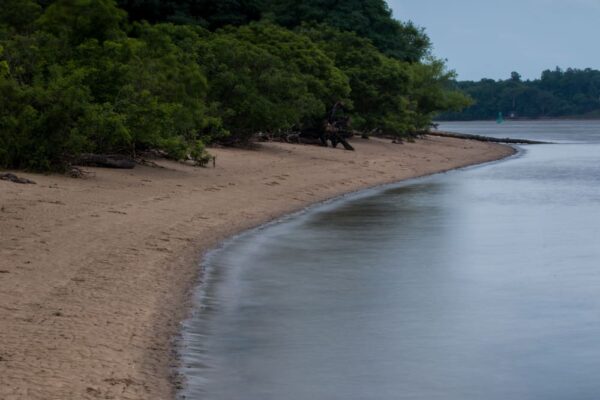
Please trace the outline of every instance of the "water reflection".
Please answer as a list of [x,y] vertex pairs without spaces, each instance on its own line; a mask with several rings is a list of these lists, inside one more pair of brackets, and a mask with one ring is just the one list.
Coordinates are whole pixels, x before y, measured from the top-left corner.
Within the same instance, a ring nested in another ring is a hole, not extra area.
[[188,383],[182,394],[189,399],[228,400],[317,399],[596,399],[600,389],[597,373],[600,368],[600,145],[571,144],[528,147],[524,155],[499,164],[436,176],[323,207],[280,224],[239,237],[209,259],[205,283],[198,290],[198,310],[184,328],[183,364]]

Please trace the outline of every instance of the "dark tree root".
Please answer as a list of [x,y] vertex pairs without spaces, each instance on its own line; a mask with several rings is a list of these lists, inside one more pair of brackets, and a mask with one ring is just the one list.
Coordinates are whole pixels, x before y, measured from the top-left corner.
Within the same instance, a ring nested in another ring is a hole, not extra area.
[[0,180],[4,180],[16,183],[23,184],[35,184],[37,183],[33,181],[26,178],[19,177],[11,173],[0,173]]

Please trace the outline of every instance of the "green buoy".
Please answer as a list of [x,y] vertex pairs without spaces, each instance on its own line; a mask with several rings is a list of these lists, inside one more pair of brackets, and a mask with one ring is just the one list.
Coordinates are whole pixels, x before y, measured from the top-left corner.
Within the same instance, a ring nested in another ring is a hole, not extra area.
[[498,115],[496,122],[499,124],[501,124],[505,121],[504,120],[502,112],[499,112]]

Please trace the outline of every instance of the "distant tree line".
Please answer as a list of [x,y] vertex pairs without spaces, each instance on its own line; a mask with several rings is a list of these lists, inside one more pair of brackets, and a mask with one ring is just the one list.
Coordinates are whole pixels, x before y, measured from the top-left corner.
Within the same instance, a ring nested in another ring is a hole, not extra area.
[[536,118],[551,117],[600,116],[600,71],[592,69],[568,69],[564,70],[558,68],[544,71],[539,79],[523,81],[517,72],[513,72],[508,80],[483,79],[477,82],[471,81],[456,82],[454,87],[472,98],[475,103],[459,112],[442,113],[436,119],[445,120],[476,120],[495,119],[500,111],[505,116],[517,118]]
[[436,112],[461,108],[470,103],[464,95],[451,87],[453,73],[446,70],[443,63],[429,56],[430,42],[423,29],[395,20],[384,0],[307,0],[0,0],[0,167],[42,170],[62,170],[81,153],[112,153],[133,156],[147,149],[160,149],[174,159],[205,158],[205,145],[217,142],[238,143],[248,141],[256,132],[278,133],[319,125],[333,104],[343,101],[356,129],[401,136],[427,128]]

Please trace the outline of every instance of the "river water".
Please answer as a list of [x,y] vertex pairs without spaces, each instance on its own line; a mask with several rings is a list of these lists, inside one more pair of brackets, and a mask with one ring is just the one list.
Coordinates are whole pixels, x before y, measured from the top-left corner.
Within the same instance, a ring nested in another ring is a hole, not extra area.
[[440,130],[551,141],[558,144],[523,146],[518,155],[504,161],[428,177],[365,192],[326,204],[233,239],[205,260],[205,282],[197,289],[195,315],[183,325],[181,357],[187,382],[180,396],[196,400],[382,400],[409,399],[480,400],[561,399],[577,400],[600,399],[600,122],[441,123]]

